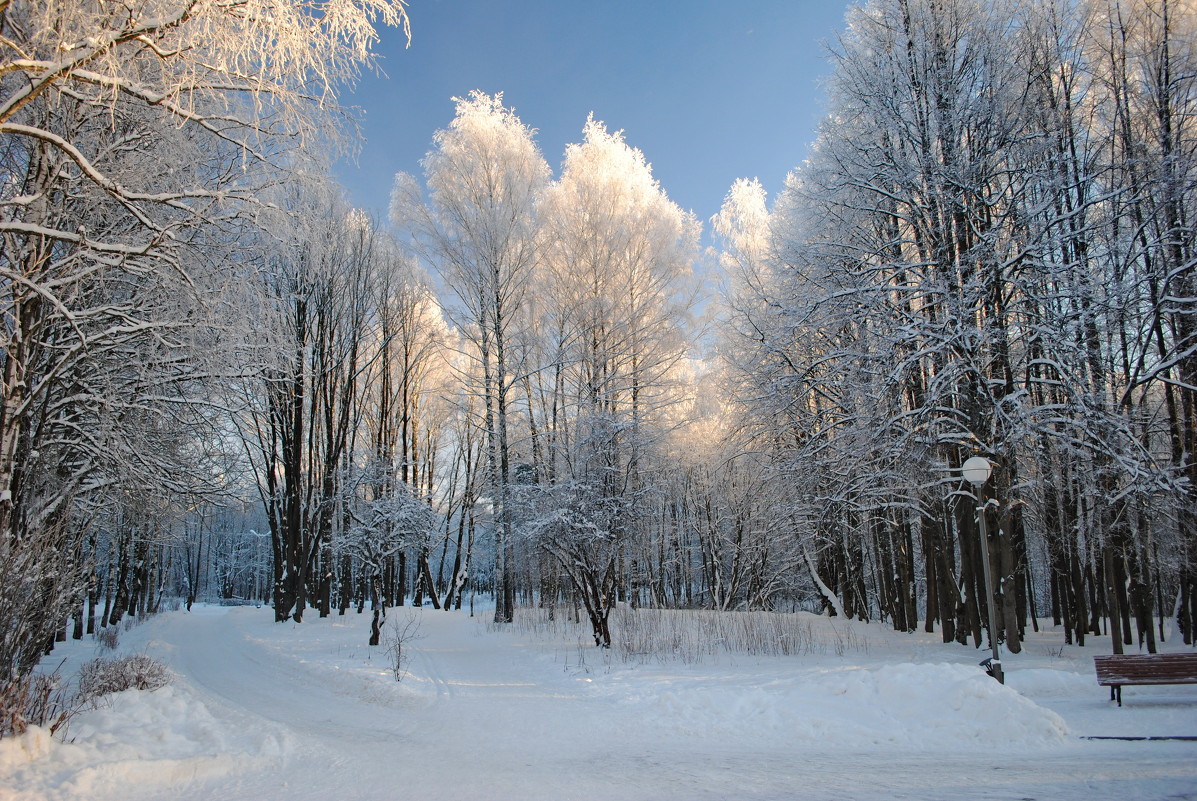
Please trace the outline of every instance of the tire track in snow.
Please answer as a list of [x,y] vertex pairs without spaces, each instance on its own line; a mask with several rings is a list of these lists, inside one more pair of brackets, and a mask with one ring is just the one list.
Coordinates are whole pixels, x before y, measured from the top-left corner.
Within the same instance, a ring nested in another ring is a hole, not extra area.
[[[351,742],[376,738],[380,731],[392,736],[407,736],[410,732],[408,726],[395,726],[401,716],[385,714],[388,709],[364,702],[359,696],[320,679],[300,660],[287,653],[272,649],[247,632],[236,615],[210,615],[194,618],[185,638],[179,642],[170,657],[198,690],[221,705],[243,713],[248,713],[302,735]],[[235,627],[236,636],[231,638],[223,627]]]
[[438,702],[456,697],[456,692],[452,684],[445,679],[443,670],[438,661],[434,656],[424,649],[416,648],[416,655],[420,663],[423,673],[435,689]]

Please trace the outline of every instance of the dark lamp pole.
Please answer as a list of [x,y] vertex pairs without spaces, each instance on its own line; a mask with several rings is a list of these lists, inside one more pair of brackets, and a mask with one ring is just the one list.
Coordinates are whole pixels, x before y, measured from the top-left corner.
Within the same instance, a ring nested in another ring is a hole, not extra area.
[[965,461],[962,467],[963,477],[974,486],[976,492],[977,512],[981,543],[981,549],[989,622],[989,636],[992,648],[992,658],[988,670],[1000,683],[1004,684],[1004,674],[1002,670],[997,632],[992,573],[990,567],[989,543],[987,530],[985,504],[982,488],[992,474],[992,467],[989,461],[983,457],[975,456]]

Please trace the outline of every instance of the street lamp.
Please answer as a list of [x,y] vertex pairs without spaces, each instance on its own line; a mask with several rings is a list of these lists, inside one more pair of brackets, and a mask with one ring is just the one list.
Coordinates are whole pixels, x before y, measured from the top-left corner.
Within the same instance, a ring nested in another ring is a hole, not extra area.
[[1002,670],[997,632],[992,575],[990,567],[989,545],[986,521],[985,505],[982,488],[992,474],[992,467],[989,461],[983,457],[975,456],[966,460],[962,466],[963,477],[974,486],[976,492],[977,512],[980,533],[982,561],[989,619],[989,635],[993,654],[987,669],[994,678],[1004,685],[1004,675]]

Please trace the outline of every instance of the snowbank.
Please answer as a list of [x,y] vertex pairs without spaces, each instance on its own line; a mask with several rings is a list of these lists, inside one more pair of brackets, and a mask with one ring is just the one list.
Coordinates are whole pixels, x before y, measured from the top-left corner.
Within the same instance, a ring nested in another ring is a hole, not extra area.
[[994,743],[1035,747],[1064,743],[1071,733],[1061,716],[995,681],[978,669],[959,665],[906,663],[875,669],[854,667],[806,671],[795,677],[779,676],[764,685],[748,688],[730,678],[725,682],[660,677],[652,687],[629,696],[623,703],[643,707],[646,721],[660,728],[691,736],[741,739],[775,737],[833,746],[890,745],[916,749],[981,748]]
[[25,788],[23,795],[8,795],[0,786],[0,798],[79,799],[116,795],[125,787],[143,791],[164,788],[195,779],[219,777],[280,764],[286,750],[286,738],[264,733],[260,728],[247,736],[214,718],[186,688],[171,685],[154,691],[129,690],[104,697],[97,708],[82,712],[71,722],[66,743],[54,741],[44,729],[33,728],[22,737],[0,740],[0,775],[7,776],[11,787]]

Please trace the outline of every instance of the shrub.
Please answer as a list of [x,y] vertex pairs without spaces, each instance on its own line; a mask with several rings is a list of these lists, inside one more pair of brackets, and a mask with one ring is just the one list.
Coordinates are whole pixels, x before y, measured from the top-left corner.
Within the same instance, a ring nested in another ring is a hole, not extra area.
[[165,686],[171,682],[170,672],[163,664],[147,656],[141,654],[120,658],[106,659],[102,658],[93,660],[83,665],[79,674],[78,700],[82,703],[93,702],[97,698],[129,689],[152,690]]
[[410,657],[409,652],[404,648],[408,643],[419,638],[420,618],[410,614],[402,625],[397,621],[388,629],[387,642],[387,651],[393,673],[397,681],[401,681],[406,672]]
[[101,629],[96,635],[96,639],[102,649],[109,650],[115,650],[119,641],[119,629],[114,626],[109,626]]
[[0,685],[0,739],[25,733],[29,726],[47,726],[51,735],[55,734],[67,724],[79,707],[66,695],[58,670],[50,674],[33,674]]

